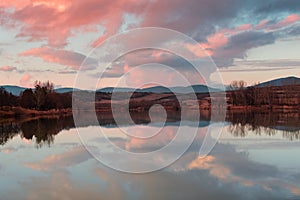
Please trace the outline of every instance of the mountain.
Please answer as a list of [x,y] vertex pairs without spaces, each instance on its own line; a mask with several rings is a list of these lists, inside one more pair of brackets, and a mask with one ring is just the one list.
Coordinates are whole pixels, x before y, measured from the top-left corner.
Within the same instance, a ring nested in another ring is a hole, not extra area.
[[[140,89],[128,88],[118,88],[108,87],[96,90],[98,91],[96,92],[104,92],[108,93],[117,92],[132,92],[136,91],[137,92],[158,93],[168,93],[172,92],[179,93],[189,93],[194,90],[197,93],[207,93],[208,91],[213,92],[217,92],[221,90],[213,88],[208,89],[208,87],[204,85],[192,85],[194,86],[182,87],[173,87],[169,88],[161,86],[158,86]],[[16,86],[4,85],[6,86],[0,86],[1,87],[2,87],[7,91],[12,93],[13,94],[18,96],[27,88]],[[75,89],[67,86],[66,88],[58,88],[54,90],[55,92],[60,93],[64,93],[71,92]],[[75,88],[76,92],[81,90]]]
[[60,93],[66,93],[74,91],[72,90],[79,91],[80,91],[80,89],[67,87],[65,88],[60,88],[54,89],[55,92]]
[[118,88],[110,87],[105,87],[107,88],[102,88],[97,90],[96,92],[103,92],[107,93],[118,92],[133,92],[136,90],[132,88],[120,88],[122,87]]
[[26,89],[28,88],[26,88],[17,86],[9,85],[2,85],[4,86],[0,86],[0,87],[4,88],[7,92],[13,93],[11,94],[18,96]]
[[192,85],[194,86],[182,87],[173,87],[169,88],[161,86],[157,86],[146,88],[141,89],[127,88],[115,88],[111,87],[103,88],[96,91],[99,92],[105,92],[109,93],[116,92],[138,92],[157,93],[168,93],[172,92],[179,93],[189,93],[193,91],[193,90],[197,93],[206,93],[210,91],[211,92],[216,92],[220,91],[220,90],[213,88],[208,88],[207,86],[203,85]]
[[[191,85],[193,86],[181,87],[175,87],[167,88],[162,86],[158,86],[140,89],[128,88],[118,88],[108,87],[96,90],[98,91],[96,92],[105,92],[110,93],[114,91],[115,92],[135,92],[133,91],[140,92],[162,93],[167,93],[172,92],[185,94],[190,92],[194,90],[197,94],[198,93],[217,92],[222,91],[220,90],[215,88],[211,88],[207,86],[203,85]],[[282,86],[298,84],[300,85],[300,78],[292,76],[289,77],[276,79],[265,82],[255,85],[255,87],[263,87],[278,86]],[[6,85],[2,86],[0,86],[1,87],[2,87],[7,91],[17,96],[21,94],[26,88],[18,86]],[[63,93],[72,92],[74,88],[68,87],[64,88],[58,88],[54,90],[59,93]],[[80,91],[80,89],[75,89],[77,91]]]
[[173,91],[169,88],[161,86],[155,86],[153,87],[152,87],[140,89],[137,91],[142,92],[157,93],[169,93]]
[[176,91],[176,93],[188,93],[194,90],[196,94],[197,93],[201,93],[216,92],[220,92],[221,90],[214,88],[209,87],[205,85],[191,85],[193,86],[183,87],[176,87],[175,86],[174,91]]
[[142,89],[139,91],[144,92],[161,93],[166,93],[170,92],[179,93],[185,94],[183,93],[190,93],[192,92],[199,93],[216,92],[221,91],[215,88],[211,88],[207,86],[203,85],[191,85],[193,86],[181,87],[175,87],[167,88],[162,86],[158,86],[149,88]]
[[276,79],[261,83],[255,86],[258,87],[263,87],[278,86],[282,86],[291,85],[300,84],[300,78],[292,76],[289,77]]
[[104,92],[108,93],[117,92],[144,92],[161,93],[166,93],[171,92],[171,90],[165,87],[161,86],[156,86],[154,87],[146,88],[142,89],[126,88],[120,88],[108,87],[96,90],[98,91],[96,92]]
[[[8,85],[2,85],[4,86],[0,86],[1,87],[3,88],[7,91],[13,94],[14,95],[19,96],[23,91],[27,89],[27,88],[22,87],[18,86]],[[71,92],[75,89],[74,88],[70,88],[66,87],[68,88],[58,88],[54,90],[55,92],[60,93],[64,93]],[[79,91],[79,89],[76,89],[74,90]]]

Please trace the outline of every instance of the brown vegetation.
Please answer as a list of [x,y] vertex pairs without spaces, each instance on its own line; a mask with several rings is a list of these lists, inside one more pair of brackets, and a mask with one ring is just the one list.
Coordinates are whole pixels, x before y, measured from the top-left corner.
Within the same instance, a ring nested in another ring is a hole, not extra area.
[[20,94],[20,96],[15,96],[9,93],[2,88],[0,88],[0,117],[10,117],[15,116],[15,117],[27,115],[31,116],[42,115],[53,115],[71,113],[72,101],[72,93],[66,93],[62,94],[54,92],[53,88],[53,83],[36,81],[34,89],[27,89]]
[[229,90],[227,92],[227,101],[228,109],[235,112],[243,111],[247,110],[250,111],[254,111],[258,112],[259,111],[263,112],[269,110],[280,112],[287,112],[290,110],[298,110],[300,102],[300,85],[290,85],[280,86],[260,87],[254,86],[248,87],[244,87],[244,82],[242,85],[238,84],[237,87],[235,83],[239,83],[240,82],[235,82],[229,86]]
[[[274,112],[289,112],[295,110],[299,110],[300,96],[300,85],[275,86],[267,87],[258,87],[256,86],[246,87],[247,84],[243,81],[235,81],[229,85],[226,94],[220,92],[216,92],[211,94],[207,93],[202,93],[196,94],[197,98],[197,105],[193,99],[193,94],[185,94],[163,93],[158,94],[149,92],[136,92],[132,94],[124,92],[115,93],[112,101],[112,93],[96,92],[95,107],[96,111],[100,113],[107,113],[111,112],[111,104],[121,112],[128,108],[132,112],[145,112],[149,111],[150,107],[155,104],[159,104],[163,106],[167,112],[175,112],[179,113],[183,110],[198,110],[200,113],[209,112],[213,109],[221,109],[222,110],[226,109],[230,112],[267,112],[271,110]],[[52,83],[48,82],[35,82],[35,89],[27,89],[18,97],[11,94],[0,88],[0,116],[6,117],[12,116],[31,115],[29,116],[42,115],[71,114],[72,110],[72,93],[58,93],[54,92]],[[94,103],[85,99],[89,95],[89,91],[80,91],[78,94],[81,100],[79,108],[73,108],[76,110],[83,110],[88,109],[87,102]],[[129,108],[124,107],[126,104],[125,100],[130,98]],[[212,98],[216,104],[212,109]],[[226,95],[226,99],[222,98]],[[224,102],[228,103],[225,106]]]

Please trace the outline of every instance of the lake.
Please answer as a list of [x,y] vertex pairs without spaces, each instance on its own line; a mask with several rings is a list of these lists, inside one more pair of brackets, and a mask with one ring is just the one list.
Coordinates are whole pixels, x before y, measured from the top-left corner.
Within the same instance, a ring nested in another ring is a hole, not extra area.
[[[244,199],[300,199],[300,142],[299,137],[300,123],[298,115],[287,114],[280,116],[267,114],[253,115],[236,114],[227,117],[225,122],[204,120],[196,121],[184,121],[181,125],[177,119],[170,120],[165,123],[160,133],[147,140],[131,137],[121,132],[112,120],[106,119],[100,119],[101,129],[108,139],[115,145],[122,149],[135,153],[143,153],[156,151],[162,148],[174,139],[179,126],[183,127],[183,132],[187,137],[196,127],[197,131],[192,143],[181,157],[170,165],[160,170],[148,173],[134,174],[117,171],[100,162],[91,155],[83,145],[85,141],[103,154],[110,156],[112,161],[121,168],[125,161],[115,158],[99,131],[97,124],[87,122],[76,128],[72,117],[64,117],[37,119],[17,119],[0,122],[0,178],[0,195],[1,199],[77,199],[214,199]],[[151,131],[158,131],[159,122],[151,123],[142,116],[136,116],[137,124],[124,124],[122,128],[133,131],[140,136],[151,136]],[[209,154],[203,158],[199,158],[199,150],[209,129],[212,138],[218,139],[217,143]],[[159,162],[163,157],[158,156],[155,161]],[[131,162],[132,168],[137,167],[135,162]],[[167,152],[171,158],[173,152]]]

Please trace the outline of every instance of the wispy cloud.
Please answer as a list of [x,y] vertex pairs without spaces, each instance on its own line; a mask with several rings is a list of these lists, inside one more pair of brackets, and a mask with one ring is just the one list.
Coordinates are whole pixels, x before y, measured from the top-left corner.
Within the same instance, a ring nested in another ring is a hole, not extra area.
[[36,163],[24,163],[24,166],[35,170],[47,171],[52,169],[63,168],[77,164],[85,161],[91,158],[85,148],[80,146],[81,147],[75,147],[72,149],[63,153],[55,155],[52,155],[45,158],[41,161]]
[[33,77],[29,74],[25,74],[21,77],[20,81],[20,85],[26,87],[30,87],[31,86],[30,82],[32,78]]
[[86,59],[85,63],[87,64],[81,68],[86,70],[90,69],[95,68],[97,64],[97,61],[91,58],[87,58],[85,55],[75,52],[64,50],[54,49],[46,47],[42,47],[40,48],[34,48],[21,53],[19,54],[22,56],[33,56],[40,57],[45,61],[51,63],[57,63],[59,64],[68,66],[75,70],[79,70],[84,60]]
[[1,66],[0,69],[0,71],[12,71],[18,69],[16,67],[10,66]]

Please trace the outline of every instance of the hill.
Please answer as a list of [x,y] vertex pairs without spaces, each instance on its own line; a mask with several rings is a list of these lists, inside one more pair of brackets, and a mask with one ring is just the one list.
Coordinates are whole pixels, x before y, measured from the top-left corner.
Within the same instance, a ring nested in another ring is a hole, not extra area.
[[26,89],[28,89],[23,87],[18,86],[8,85],[2,85],[4,86],[0,86],[1,87],[5,89],[7,91],[13,94],[14,95],[18,96]]
[[[11,93],[16,96],[18,96],[25,90],[29,88],[27,88],[18,86],[10,85],[2,85],[4,86],[0,86],[1,87],[2,87],[7,91],[10,93]],[[67,87],[65,88],[58,88],[54,90],[55,92],[59,93],[63,93],[72,92],[74,90],[74,88]],[[78,91],[80,89],[75,89],[76,90]]]
[[66,93],[74,91],[72,90],[79,91],[80,91],[80,89],[67,87],[65,88],[58,88],[54,90],[55,92],[60,93]]
[[206,93],[210,91],[211,92],[217,92],[221,90],[219,90],[214,88],[210,88],[204,85],[192,85],[194,86],[182,87],[173,87],[169,88],[161,86],[157,86],[146,88],[141,89],[127,88],[115,88],[111,87],[103,88],[96,91],[99,92],[103,92],[112,93],[113,91],[116,92],[140,92],[155,93],[159,94],[164,93],[176,92],[174,93],[189,93],[193,91],[193,90],[197,93]]
[[258,87],[263,87],[280,86],[295,85],[299,85],[300,83],[300,78],[292,76],[289,77],[281,78],[276,79],[261,83],[255,86]]
[[[173,87],[169,88],[161,86],[156,86],[147,88],[139,89],[130,88],[126,88],[118,87],[120,88],[109,87],[98,89],[97,92],[112,93],[113,91],[116,92],[140,92],[155,93],[159,94],[164,93],[168,93],[172,92],[186,94],[184,93],[189,93],[194,90],[197,93],[218,92],[221,90],[215,88],[211,88],[205,85],[191,85],[193,86],[183,87]],[[277,86],[296,85],[300,85],[300,78],[292,76],[289,77],[281,78],[280,78],[268,81],[256,85],[253,87],[266,87]],[[8,85],[1,86],[2,87],[7,91],[13,94],[14,95],[20,95],[26,88],[18,86]],[[63,93],[72,92],[75,88],[68,87],[64,87],[66,88],[60,88],[54,89],[58,93]],[[75,89],[75,90],[79,91],[81,89]]]

